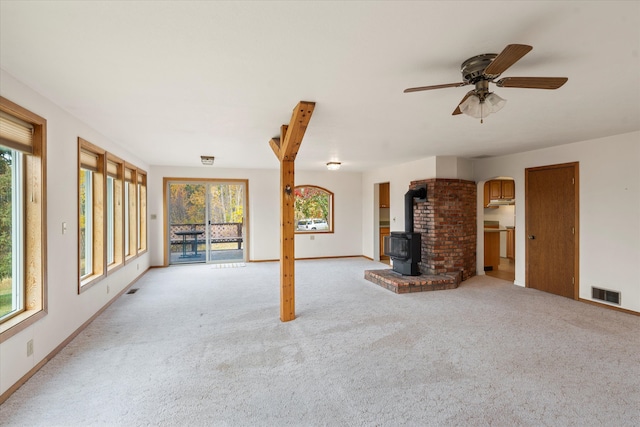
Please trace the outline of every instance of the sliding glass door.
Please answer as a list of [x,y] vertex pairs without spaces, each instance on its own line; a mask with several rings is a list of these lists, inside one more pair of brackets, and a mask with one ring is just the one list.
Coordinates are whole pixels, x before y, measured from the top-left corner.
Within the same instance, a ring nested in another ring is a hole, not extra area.
[[246,258],[246,229],[245,225],[247,184],[246,180],[231,181],[211,180],[171,180],[166,182],[166,190],[167,242],[169,264],[176,264],[206,262],[217,263],[229,263],[244,262]]

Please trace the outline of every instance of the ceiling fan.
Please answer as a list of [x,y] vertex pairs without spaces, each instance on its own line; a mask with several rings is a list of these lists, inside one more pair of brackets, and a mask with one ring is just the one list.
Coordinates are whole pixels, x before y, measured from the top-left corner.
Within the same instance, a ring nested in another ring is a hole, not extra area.
[[499,54],[481,54],[468,59],[462,63],[461,70],[463,78],[463,82],[409,88],[404,90],[405,93],[453,87],[460,87],[473,84],[475,88],[467,93],[451,115],[466,114],[476,118],[480,118],[482,123],[485,117],[500,110],[507,101],[489,90],[489,83],[494,83],[499,87],[512,88],[557,89],[567,82],[568,78],[564,77],[507,77],[496,80],[500,75],[525,55],[532,50],[532,46],[517,44],[510,44]]

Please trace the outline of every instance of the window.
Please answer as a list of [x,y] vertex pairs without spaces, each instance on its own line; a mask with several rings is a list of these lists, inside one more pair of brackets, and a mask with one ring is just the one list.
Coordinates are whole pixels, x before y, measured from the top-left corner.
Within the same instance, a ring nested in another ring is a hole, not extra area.
[[0,96],[0,342],[19,332],[46,314],[46,201],[45,197],[46,169],[46,120]]
[[142,171],[138,170],[137,173],[138,187],[137,185],[138,207],[138,252],[144,252],[147,248],[147,223],[146,219],[147,215],[147,209],[146,204],[147,200],[146,193],[146,176]]
[[107,175],[106,200],[107,228],[107,233],[106,237],[107,245],[107,266],[111,265],[114,261],[115,252],[114,243],[114,177]]
[[137,256],[138,230],[137,224],[138,220],[136,187],[137,188],[136,182],[137,178],[135,169],[127,165],[125,168],[125,188],[124,192],[125,200],[125,216],[124,220],[125,224],[125,259],[128,260]]
[[147,178],[145,172],[127,163],[124,167],[124,239],[125,261],[133,258],[147,250],[147,186]]
[[78,181],[78,221],[79,255],[79,291],[83,290],[105,275],[105,216],[105,160],[105,151],[78,137],[79,176]]
[[107,153],[107,175],[106,198],[106,215],[107,219],[106,232],[107,270],[110,272],[123,265],[123,253],[124,249],[123,238],[123,216],[124,212],[123,193],[123,162],[119,159]]
[[146,249],[147,224],[146,219],[146,174],[85,140],[78,138],[79,162],[78,206],[79,250],[79,291],[83,291],[113,271],[124,265],[126,261],[133,258]]
[[81,167],[79,177],[79,202],[80,204],[79,217],[80,262],[80,277],[83,279],[93,274],[93,264],[92,260],[93,254],[93,193],[92,189],[93,183],[93,179],[92,171]]
[[24,307],[24,298],[22,273],[24,255],[21,237],[23,233],[22,222],[22,203],[23,183],[21,179],[21,166],[23,159],[22,152],[0,146],[0,318],[22,311]]
[[296,186],[294,190],[295,197],[294,210],[294,217],[296,221],[296,233],[314,233],[325,232],[329,233],[333,232],[333,193],[321,187],[306,185],[308,186]]

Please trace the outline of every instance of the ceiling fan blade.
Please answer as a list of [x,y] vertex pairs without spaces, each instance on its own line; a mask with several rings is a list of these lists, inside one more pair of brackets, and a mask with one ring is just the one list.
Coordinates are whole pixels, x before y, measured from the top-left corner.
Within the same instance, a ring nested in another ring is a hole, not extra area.
[[508,77],[499,80],[494,83],[499,87],[512,88],[522,88],[545,89],[556,89],[564,85],[569,79],[565,77]]
[[437,89],[453,87],[460,87],[466,85],[470,83],[462,82],[458,82],[460,83],[453,83],[436,85],[419,87],[409,88],[406,89],[402,92],[407,93],[421,91]]
[[466,99],[474,93],[473,91],[469,91],[463,98],[459,103],[457,107],[452,114],[453,115],[457,115],[462,114],[462,111],[460,109],[460,105],[466,101]]
[[531,51],[533,46],[516,44],[510,44],[488,65],[484,71],[484,74],[490,76],[497,76],[501,74],[530,51]]

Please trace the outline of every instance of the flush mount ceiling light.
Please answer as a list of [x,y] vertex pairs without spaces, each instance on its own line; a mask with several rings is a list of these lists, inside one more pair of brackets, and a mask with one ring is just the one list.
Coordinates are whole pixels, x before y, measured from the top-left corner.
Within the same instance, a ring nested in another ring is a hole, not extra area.
[[201,161],[203,165],[213,165],[215,157],[213,156],[201,156]]
[[326,165],[328,170],[337,170],[340,168],[341,164],[340,162],[328,162]]

